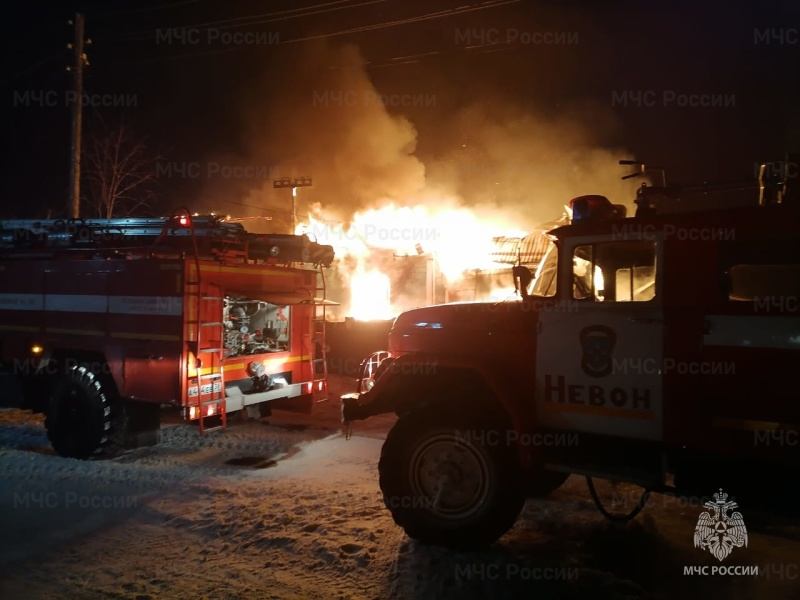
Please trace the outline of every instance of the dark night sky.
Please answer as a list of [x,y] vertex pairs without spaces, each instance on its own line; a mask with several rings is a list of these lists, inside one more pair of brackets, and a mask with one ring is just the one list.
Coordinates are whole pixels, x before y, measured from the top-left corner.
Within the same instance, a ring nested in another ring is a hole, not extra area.
[[[780,159],[784,152],[800,150],[800,87],[798,83],[800,15],[796,2],[612,2],[523,0],[486,9],[331,37],[330,44],[356,43],[367,62],[367,74],[381,94],[435,94],[436,105],[397,109],[413,123],[417,132],[416,155],[424,162],[454,151],[475,132],[442,135],[438,125],[461,109],[483,103],[492,108],[507,103],[556,119],[566,114],[585,116],[599,146],[625,149],[640,158],[665,167],[672,182],[752,177],[754,161]],[[403,1],[332,0],[274,1],[148,0],[144,2],[29,2],[7,7],[3,27],[7,46],[4,72],[5,154],[1,216],[40,217],[48,206],[57,212],[66,206],[71,118],[62,98],[71,81],[64,69],[69,59],[65,46],[73,32],[66,22],[77,9],[86,13],[89,62],[84,85],[88,93],[135,97],[135,106],[98,110],[109,123],[123,118],[170,162],[209,161],[211,156],[234,156],[244,164],[253,151],[251,124],[261,105],[266,119],[285,86],[317,75],[296,68],[298,55],[312,42],[296,40],[468,6],[463,0]],[[284,19],[218,30],[222,33],[266,32],[279,35],[280,45],[206,43],[207,27],[230,27],[233,19],[267,14]],[[205,182],[192,178],[161,178],[157,190],[165,206],[198,202],[208,191]],[[665,107],[664,92],[682,94],[735,95],[734,107]],[[577,32],[578,44],[505,43],[508,32]],[[171,28],[200,26],[199,44],[164,41]],[[620,93],[654,91],[654,106],[620,105]],[[52,107],[21,100],[27,94],[54,92],[60,100]],[[287,159],[273,142],[268,159],[277,163]],[[756,33],[771,29],[778,36],[756,43]],[[474,47],[489,41],[495,30],[499,45]],[[297,10],[315,5],[318,15]],[[97,114],[85,111],[88,128]]]

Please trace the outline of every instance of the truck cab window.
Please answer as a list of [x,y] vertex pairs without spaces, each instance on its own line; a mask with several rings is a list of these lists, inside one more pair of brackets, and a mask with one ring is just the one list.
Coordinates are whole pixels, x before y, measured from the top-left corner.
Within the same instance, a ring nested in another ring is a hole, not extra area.
[[597,302],[643,302],[655,298],[656,258],[654,241],[623,241],[577,246],[573,252],[573,298]]
[[583,300],[590,299],[601,302],[606,298],[604,294],[605,284],[602,269],[593,260],[593,246],[580,246],[575,249],[573,257],[573,298]]
[[800,264],[739,264],[731,267],[729,271],[730,285],[729,299],[735,301],[756,301],[760,299],[777,298],[792,298],[796,299],[800,297]]
[[722,274],[727,285],[727,300],[735,302],[755,302],[757,307],[762,302],[774,302],[787,301],[795,303],[800,296],[800,247],[793,237],[760,235],[756,237],[742,240],[734,240],[721,244],[720,253]]

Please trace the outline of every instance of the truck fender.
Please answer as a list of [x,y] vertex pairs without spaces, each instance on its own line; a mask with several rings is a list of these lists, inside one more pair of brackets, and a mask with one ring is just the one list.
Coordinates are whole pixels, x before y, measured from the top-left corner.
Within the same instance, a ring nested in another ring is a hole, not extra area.
[[[494,409],[502,408],[512,429],[519,432],[530,431],[534,423],[533,402],[519,401],[527,395],[532,395],[532,388],[526,392],[519,383],[519,373],[500,363],[418,353],[399,355],[379,378],[371,390],[360,395],[357,409],[351,412],[354,418],[363,418],[388,412],[402,414],[430,406],[455,404],[463,406],[462,401],[470,406]],[[522,458],[524,464],[529,464],[527,454]],[[439,397],[443,390],[447,392],[446,398]]]

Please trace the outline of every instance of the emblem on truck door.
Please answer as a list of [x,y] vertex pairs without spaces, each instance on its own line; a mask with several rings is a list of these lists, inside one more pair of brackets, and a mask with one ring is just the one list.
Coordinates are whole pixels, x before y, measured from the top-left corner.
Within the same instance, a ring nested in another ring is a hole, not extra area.
[[582,352],[581,368],[587,375],[598,378],[608,376],[612,371],[613,364],[612,357],[613,351],[617,336],[613,330],[604,326],[594,325],[582,329],[579,334]]

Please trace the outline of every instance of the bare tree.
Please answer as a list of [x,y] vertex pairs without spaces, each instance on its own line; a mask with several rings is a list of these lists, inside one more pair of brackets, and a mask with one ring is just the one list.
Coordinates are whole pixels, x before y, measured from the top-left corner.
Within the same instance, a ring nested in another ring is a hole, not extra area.
[[98,129],[89,137],[84,154],[84,174],[87,185],[86,196],[87,202],[100,218],[108,218],[131,215],[135,211],[148,207],[155,197],[151,184],[156,180],[156,166],[160,156],[149,152],[143,139],[135,137],[129,127],[122,122],[110,128],[102,120],[98,118]]

